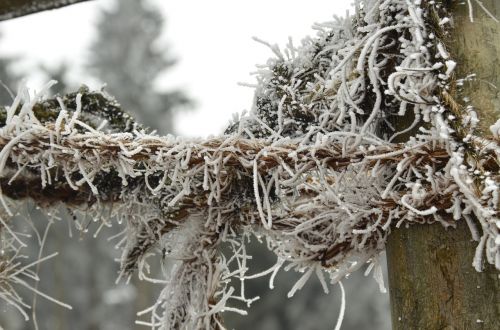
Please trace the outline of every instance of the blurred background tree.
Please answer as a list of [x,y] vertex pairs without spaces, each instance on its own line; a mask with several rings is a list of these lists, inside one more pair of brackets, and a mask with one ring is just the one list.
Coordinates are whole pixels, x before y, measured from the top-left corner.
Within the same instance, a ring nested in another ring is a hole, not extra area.
[[65,62],[62,63],[57,63],[56,67],[50,67],[46,65],[40,65],[40,69],[46,81],[52,80],[56,80],[57,84],[52,87],[50,91],[53,95],[57,94],[61,95],[75,89],[79,86],[74,86],[70,81],[68,77],[71,75],[70,66]]
[[[2,105],[11,104],[13,100],[12,101],[12,97],[16,92],[16,82],[18,81],[19,77],[12,72],[11,67],[13,60],[13,58],[2,56],[0,53],[0,104]],[[1,39],[2,35],[0,30],[0,45],[1,43]]]
[[103,82],[107,84],[106,90],[120,102],[124,109],[135,114],[137,120],[143,124],[157,130],[161,133],[169,133],[173,132],[172,112],[176,109],[192,105],[192,101],[181,91],[158,91],[155,85],[156,80],[160,74],[173,66],[176,62],[169,53],[166,47],[158,42],[163,31],[164,19],[157,8],[147,1],[141,0],[120,0],[112,10],[107,10],[103,12],[97,24],[98,36],[90,48],[89,68],[92,73]]

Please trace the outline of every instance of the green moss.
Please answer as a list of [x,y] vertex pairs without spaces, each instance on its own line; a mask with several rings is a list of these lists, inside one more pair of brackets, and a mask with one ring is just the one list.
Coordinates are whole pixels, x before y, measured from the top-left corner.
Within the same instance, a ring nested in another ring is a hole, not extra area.
[[[119,103],[112,97],[100,91],[89,91],[88,87],[82,86],[78,91],[70,93],[60,97],[66,109],[70,112],[74,112],[77,107],[76,98],[78,94],[82,94],[81,101],[82,107],[81,111],[82,115],[80,119],[81,120],[92,127],[97,123],[104,119],[108,121],[108,126],[112,131],[121,132],[132,132],[135,128],[141,129],[140,125],[136,124],[132,116],[122,109]],[[52,122],[56,120],[61,110],[58,99],[58,96],[41,101],[33,106],[33,112],[38,120],[43,123]],[[6,107],[0,107],[0,126],[5,126],[6,123],[7,111]],[[20,112],[21,106],[19,106],[15,113]]]

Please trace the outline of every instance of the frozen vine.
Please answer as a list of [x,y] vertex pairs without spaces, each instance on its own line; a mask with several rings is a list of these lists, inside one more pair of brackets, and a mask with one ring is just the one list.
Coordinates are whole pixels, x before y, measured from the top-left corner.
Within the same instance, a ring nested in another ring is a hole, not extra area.
[[[109,224],[103,213],[116,217],[126,228],[119,244],[123,249],[121,278],[127,279],[136,271],[141,279],[165,284],[156,305],[138,314],[150,317],[139,322],[155,329],[203,329],[222,328],[221,311],[246,312],[230,305],[235,299],[250,304],[256,299],[245,296],[244,281],[260,276],[270,276],[270,286],[279,268],[294,269],[304,274],[289,292],[290,297],[315,275],[325,288],[369,262],[376,278],[381,281],[377,255],[383,250],[392,226],[439,222],[445,226],[455,226],[457,221],[466,221],[478,246],[473,265],[480,272],[485,260],[500,270],[499,169],[500,159],[499,122],[490,127],[492,135],[479,137],[475,131],[478,119],[473,107],[463,106],[452,97],[458,85],[454,76],[455,63],[444,42],[449,22],[443,9],[431,2],[396,0],[369,0],[356,2],[356,15],[315,26],[318,37],[305,39],[299,48],[291,44],[284,50],[269,44],[276,56],[260,69],[253,111],[233,122],[222,136],[205,140],[156,136],[139,127],[106,93],[82,90],[56,99],[45,99],[43,91],[34,96],[21,89],[11,106],[0,110],[0,161],[2,254],[0,260],[0,297],[24,312],[25,303],[15,294],[15,280],[29,268],[15,261],[25,243],[12,227],[16,204],[29,197],[46,209],[62,203],[76,211],[93,214],[98,226]],[[246,243],[250,234],[265,237],[268,247],[277,254],[277,265],[259,274],[252,274],[247,265]],[[157,254],[179,261],[167,279],[150,279],[147,260]],[[225,241],[233,251],[226,256],[217,249]],[[239,280],[240,289],[236,289],[234,279]]]

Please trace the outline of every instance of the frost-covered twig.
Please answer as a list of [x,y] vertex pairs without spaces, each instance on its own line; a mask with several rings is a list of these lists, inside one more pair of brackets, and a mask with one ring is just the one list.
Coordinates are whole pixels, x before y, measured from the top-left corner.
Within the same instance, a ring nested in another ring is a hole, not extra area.
[[[108,95],[83,89],[59,99],[29,98],[27,91],[21,91],[11,107],[0,110],[0,119],[4,125],[0,131],[0,182],[6,211],[12,203],[29,197],[45,208],[64,202],[68,207],[97,215],[106,207],[125,226],[121,278],[128,278],[136,270],[140,278],[149,279],[147,261],[157,248],[178,262],[157,303],[143,314],[151,312],[150,321],[144,322],[154,328],[222,328],[218,313],[226,311],[244,312],[229,305],[232,299],[250,303],[255,299],[236,294],[229,279],[237,277],[241,282],[260,275],[272,274],[270,281],[281,267],[305,272],[290,292],[291,296],[314,274],[325,284],[324,272],[334,284],[369,261],[378,268],[377,256],[383,250],[392,226],[437,222],[450,227],[465,218],[475,239],[481,237],[474,262],[479,271],[483,258],[500,269],[499,226],[499,176],[500,150],[496,124],[491,127],[494,136],[478,138],[475,134],[477,115],[472,108],[463,106],[453,96],[455,63],[441,38],[446,32],[444,14],[436,5],[425,2],[367,0],[358,2],[356,16],[317,26],[318,38],[306,39],[298,49],[291,45],[282,55],[278,47],[270,46],[276,57],[260,68],[253,111],[230,124],[224,135],[206,140],[156,136],[139,127]],[[261,274],[247,275],[245,241],[250,233],[266,236],[268,247],[279,256],[276,266]],[[231,245],[232,255],[224,255],[217,249],[222,241]],[[402,143],[389,143],[404,134],[411,136]],[[19,244],[7,229],[1,234]]]

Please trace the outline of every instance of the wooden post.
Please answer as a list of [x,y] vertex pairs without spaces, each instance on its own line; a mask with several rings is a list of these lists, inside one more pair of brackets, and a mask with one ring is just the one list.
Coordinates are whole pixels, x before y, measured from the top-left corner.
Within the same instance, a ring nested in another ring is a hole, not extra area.
[[[468,227],[464,221],[459,221],[456,229],[450,228],[446,231],[441,224],[425,225],[415,225],[408,228],[394,229],[389,238],[387,250],[393,329],[500,329],[500,287],[499,272],[490,265],[485,265],[483,272],[479,273],[471,266],[477,243],[472,241]],[[475,1],[470,1],[473,5],[474,22],[470,22],[469,9],[465,1],[442,1],[452,15],[454,28],[447,43],[453,58],[457,60],[457,77],[464,77],[472,73],[477,74],[476,79],[465,83],[463,95],[453,95],[460,102],[464,96],[468,96],[475,108],[481,121],[479,127],[479,134],[489,134],[488,129],[500,116],[500,24],[488,17]],[[500,0],[482,0],[482,4],[494,15],[500,19]]]

